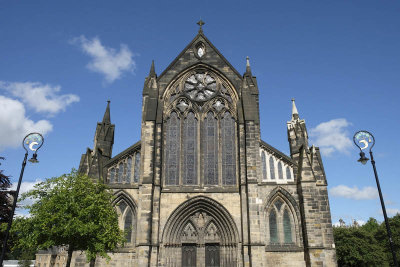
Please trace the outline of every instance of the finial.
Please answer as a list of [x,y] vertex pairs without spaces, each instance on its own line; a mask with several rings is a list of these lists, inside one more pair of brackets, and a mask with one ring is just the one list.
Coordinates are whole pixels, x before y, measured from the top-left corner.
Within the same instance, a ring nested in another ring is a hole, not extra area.
[[107,100],[107,105],[106,110],[103,117],[103,121],[101,122],[106,123],[111,123],[110,116],[110,100]]
[[292,103],[292,120],[298,119],[299,117],[297,108],[295,104],[295,99],[293,98],[291,99]]
[[206,23],[201,19],[196,23],[200,26],[199,31],[200,32],[202,32],[202,26]]
[[251,71],[249,58],[247,55],[246,60],[246,73],[251,74]]
[[150,71],[149,75],[151,76],[155,76],[155,71],[154,60],[152,60],[151,68]]

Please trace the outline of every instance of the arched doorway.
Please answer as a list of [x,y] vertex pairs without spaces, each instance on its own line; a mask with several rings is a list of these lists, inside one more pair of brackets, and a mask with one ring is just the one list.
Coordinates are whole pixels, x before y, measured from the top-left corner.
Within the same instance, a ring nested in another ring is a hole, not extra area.
[[207,197],[200,196],[191,199],[180,205],[171,215],[168,220],[164,229],[162,240],[162,249],[160,263],[162,266],[201,267],[237,266],[238,260],[238,251],[239,235],[235,223],[227,210],[219,203]]

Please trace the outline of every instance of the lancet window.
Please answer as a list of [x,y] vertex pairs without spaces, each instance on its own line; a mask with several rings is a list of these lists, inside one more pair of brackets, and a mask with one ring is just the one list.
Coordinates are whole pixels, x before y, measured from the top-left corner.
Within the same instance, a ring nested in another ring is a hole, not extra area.
[[279,179],[283,179],[283,174],[282,163],[280,162],[278,162],[278,175]]
[[269,161],[270,175],[270,179],[273,180],[275,179],[275,170],[274,161],[273,157],[270,157]]
[[216,75],[206,70],[195,70],[189,72],[177,80],[175,84],[171,85],[165,96],[167,104],[164,111],[164,149],[163,166],[164,185],[214,186],[221,185],[236,186],[237,166],[237,153],[235,108],[232,102],[237,99],[229,85]]
[[262,180],[267,180],[267,172],[266,157],[264,152],[261,152],[262,169]]
[[218,142],[217,121],[215,117],[213,112],[208,112],[206,118],[204,119],[203,130],[204,142],[203,146],[204,156],[204,183],[207,185],[218,185],[218,161],[217,163],[218,155]]

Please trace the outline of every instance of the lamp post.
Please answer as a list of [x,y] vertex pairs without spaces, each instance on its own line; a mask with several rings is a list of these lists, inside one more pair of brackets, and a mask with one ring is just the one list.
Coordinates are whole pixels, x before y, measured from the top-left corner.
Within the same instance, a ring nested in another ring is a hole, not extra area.
[[371,164],[372,164],[375,177],[379,195],[383,213],[386,227],[389,240],[390,247],[392,254],[395,267],[398,267],[398,265],[394,248],[392,238],[390,227],[388,220],[385,206],[381,190],[377,172],[373,155],[372,149],[375,143],[375,140],[373,135],[367,131],[359,131],[354,134],[353,140],[355,144],[360,150],[360,159],[357,161],[365,165],[369,159],[368,159],[363,151],[369,147],[369,152],[371,159]]
[[3,244],[0,261],[0,266],[3,266],[3,262],[5,254],[7,242],[9,236],[9,232],[12,224],[13,218],[20,189],[23,175],[28,155],[28,149],[34,152],[31,159],[28,160],[32,163],[38,163],[37,156],[37,152],[43,144],[44,140],[43,136],[39,133],[31,133],[27,135],[23,140],[22,145],[26,152],[23,161],[18,183],[17,188],[13,197],[13,201],[11,213],[6,232]]

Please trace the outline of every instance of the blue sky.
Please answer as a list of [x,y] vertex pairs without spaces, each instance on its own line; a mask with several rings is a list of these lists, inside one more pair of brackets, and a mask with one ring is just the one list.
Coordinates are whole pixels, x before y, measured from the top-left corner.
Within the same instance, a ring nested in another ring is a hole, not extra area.
[[362,128],[371,131],[377,140],[374,150],[383,192],[390,216],[400,211],[398,168],[400,143],[397,135],[399,128],[400,18],[400,2],[394,1],[124,1],[0,1],[0,155],[7,158],[0,166],[17,181],[24,152],[20,145],[24,135],[33,130],[40,130],[45,133],[45,143],[39,152],[40,163],[36,165],[28,164],[25,171],[23,189],[31,188],[35,181],[63,174],[78,166],[81,154],[92,145],[96,122],[102,119],[107,99],[111,99],[111,119],[116,126],[114,156],[140,139],[141,97],[144,79],[149,71],[151,60],[155,60],[156,71],[159,75],[193,38],[199,29],[196,23],[200,17],[205,21],[204,33],[241,74],[245,71],[245,57],[250,56],[253,75],[257,76],[260,92],[260,104],[262,139],[285,153],[289,152],[285,123],[290,119],[291,100],[294,96],[301,117],[306,120],[311,142],[321,147],[328,180],[333,223],[342,218],[348,223],[353,219],[365,222],[371,216],[382,220],[371,164],[363,166],[357,162],[358,152],[352,142],[353,133]]

